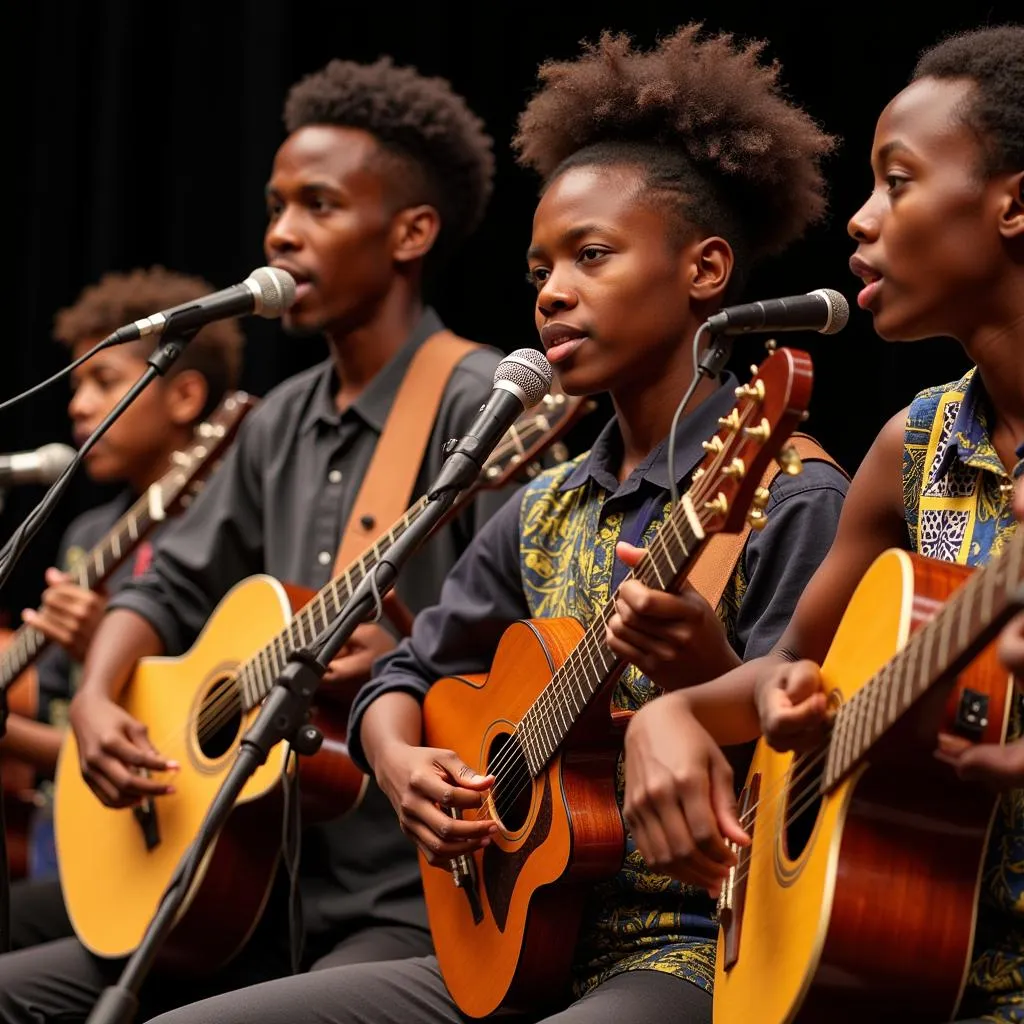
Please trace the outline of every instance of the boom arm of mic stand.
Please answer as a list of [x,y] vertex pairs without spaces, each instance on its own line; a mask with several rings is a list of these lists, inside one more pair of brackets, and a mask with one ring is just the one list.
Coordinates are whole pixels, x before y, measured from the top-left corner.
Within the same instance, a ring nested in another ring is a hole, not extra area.
[[386,557],[362,580],[341,612],[310,645],[316,654],[302,648],[292,652],[250,727],[241,740],[238,753],[215,796],[192,844],[182,857],[147,931],[123,970],[117,984],[104,990],[86,1024],[130,1024],[138,1007],[138,993],[163,942],[173,926],[180,907],[209,848],[223,826],[245,784],[277,743],[288,738],[299,754],[312,754],[318,749],[322,737],[307,721],[309,709],[326,667],[359,626],[377,610],[381,599],[395,584],[399,571],[444,517],[460,492],[451,488],[438,494],[409,528],[397,540]]

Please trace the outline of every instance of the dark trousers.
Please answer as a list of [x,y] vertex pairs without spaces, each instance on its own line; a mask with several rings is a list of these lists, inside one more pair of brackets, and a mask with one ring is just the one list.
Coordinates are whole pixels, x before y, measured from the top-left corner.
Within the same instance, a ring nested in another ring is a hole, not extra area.
[[[117,981],[124,962],[103,960],[89,953],[74,937],[0,955],[0,1021],[7,1024],[78,1024],[87,1018],[103,989]],[[200,980],[169,979],[152,973],[144,985],[136,1022],[141,1022],[172,1009],[223,993],[288,976],[291,962],[285,943],[257,941],[258,934],[234,960],[212,978]],[[310,967],[315,971],[368,961],[385,961],[397,958],[421,956],[432,948],[427,931],[408,925],[375,924],[352,932],[320,954]],[[292,1008],[280,1020],[292,1020]]]
[[73,935],[73,929],[66,911],[59,882],[55,879],[43,881],[19,880],[11,885],[11,950],[24,949]]
[[[268,983],[180,1009],[156,1020],[153,1024],[361,1024],[467,1024],[471,1020],[456,1009],[440,977],[434,956],[383,963],[364,963]],[[541,1019],[554,1024],[711,1024],[711,995],[684,980],[651,970],[636,970],[609,979],[563,1011],[541,1018],[512,1014],[499,1014],[502,1024],[524,1024]]]

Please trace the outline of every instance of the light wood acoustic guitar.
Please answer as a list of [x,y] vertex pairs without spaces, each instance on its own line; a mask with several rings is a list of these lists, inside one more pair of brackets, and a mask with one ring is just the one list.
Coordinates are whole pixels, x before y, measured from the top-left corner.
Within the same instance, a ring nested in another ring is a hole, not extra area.
[[[463,1012],[478,1019],[503,1006],[524,1010],[559,1001],[567,994],[582,905],[589,887],[619,870],[624,854],[625,832],[615,793],[615,768],[622,744],[622,728],[610,710],[610,698],[624,665],[605,643],[606,625],[615,608],[611,599],[588,627],[570,618],[525,621],[511,625],[502,636],[489,674],[442,678],[429,689],[424,704],[425,744],[452,750],[479,773],[497,778],[482,809],[464,812],[464,818],[492,817],[500,828],[485,849],[453,861],[450,873],[420,860],[428,915],[441,972],[452,997]],[[738,402],[705,447],[708,454],[694,474],[692,485],[659,529],[640,564],[629,574],[656,589],[676,590],[711,534],[742,531],[749,514],[752,526],[763,526],[767,491],[758,486],[765,470],[806,414],[812,383],[811,359],[803,352],[782,347],[767,358],[750,383],[737,389]],[[792,472],[800,465],[786,458]]]
[[[256,404],[254,399],[243,391],[229,392],[207,420],[195,427],[194,440],[188,447],[174,454],[172,465],[116,522],[100,541],[69,571],[76,585],[93,591],[101,587],[163,520],[189,504],[230,446],[245,416]],[[0,752],[0,773],[3,783],[11,878],[23,877],[27,869],[27,837],[29,824],[37,799],[35,784],[37,771],[52,771],[54,766],[39,763],[43,755],[31,749],[20,756],[8,749]],[[16,630],[0,634],[0,692],[6,692],[10,713],[35,721],[39,711],[38,679],[33,664],[51,643],[45,635],[33,627],[24,624]]]
[[[91,792],[81,776],[77,744],[70,733],[61,753],[55,791],[55,826],[59,868],[67,909],[78,937],[92,952],[105,957],[125,957],[138,946],[181,857],[193,840],[236,754],[241,739],[293,650],[307,645],[341,612],[356,586],[427,507],[424,497],[352,564],[317,592],[282,583],[264,574],[242,580],[220,602],[194,645],[183,656],[142,658],[121,698],[130,715],[146,725],[157,750],[182,766],[171,778],[175,792],[130,811],[106,808]],[[260,918],[274,880],[281,849],[284,776],[295,768],[288,744],[279,744],[250,780],[210,852],[158,957],[163,970],[195,976],[215,971],[240,949]],[[349,758],[346,737],[348,710],[356,689],[338,694],[326,686],[313,706],[312,721],[325,736],[320,752],[299,761],[303,821],[334,820],[358,806],[368,780]],[[537,472],[539,458],[594,403],[554,393],[539,407],[523,414],[494,450],[475,486],[460,495],[459,508],[481,489],[502,487],[512,479]]]
[[1009,677],[997,660],[993,636],[1024,602],[1024,531],[1018,528],[999,556],[977,571],[893,549],[881,555],[864,575],[849,604],[821,670],[833,715],[827,740],[804,754],[777,753],[760,740],[740,803],[741,820],[752,837],[722,890],[714,1005],[714,1024],[798,1024],[886,1022],[941,1024],[955,1019],[971,958],[981,873],[997,800],[991,789],[959,780],[951,767],[933,757],[939,733],[952,734],[980,743],[1002,742],[1012,701]]

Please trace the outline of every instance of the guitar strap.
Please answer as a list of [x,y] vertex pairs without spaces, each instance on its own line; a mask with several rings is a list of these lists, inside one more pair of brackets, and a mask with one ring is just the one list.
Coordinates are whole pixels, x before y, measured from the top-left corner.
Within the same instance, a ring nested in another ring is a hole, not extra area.
[[[695,562],[687,578],[688,582],[713,608],[717,607],[727,586],[735,571],[736,565],[743,551],[751,529],[748,523],[740,533],[718,533],[712,536]],[[814,438],[804,433],[794,433],[789,440],[802,461],[824,461],[832,465],[848,479],[848,475]],[[768,489],[780,470],[778,462],[772,459],[760,482],[761,487]]]
[[[467,354],[480,346],[443,329],[427,338],[414,354],[395,396],[369,465],[360,485],[337,552],[332,575],[337,577],[368,548],[382,529],[396,521],[409,507],[416,478],[422,462],[447,383],[456,366]],[[389,615],[402,632],[407,632],[406,612],[392,599],[387,604]]]

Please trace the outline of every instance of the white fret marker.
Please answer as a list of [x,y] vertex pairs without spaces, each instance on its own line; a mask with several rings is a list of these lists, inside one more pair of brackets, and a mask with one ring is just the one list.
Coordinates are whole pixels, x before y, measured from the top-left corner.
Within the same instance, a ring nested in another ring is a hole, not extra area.
[[155,522],[159,522],[163,520],[166,514],[163,502],[163,498],[162,489],[159,484],[152,484],[147,492],[149,512],[150,518]]

